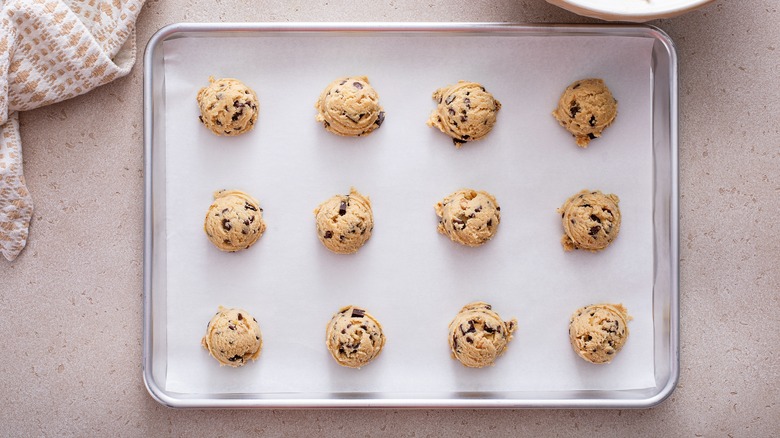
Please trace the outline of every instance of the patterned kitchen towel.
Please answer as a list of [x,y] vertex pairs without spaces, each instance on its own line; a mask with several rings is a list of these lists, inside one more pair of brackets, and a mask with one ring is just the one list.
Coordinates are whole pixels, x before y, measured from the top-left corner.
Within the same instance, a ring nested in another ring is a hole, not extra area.
[[26,187],[22,169],[22,154],[17,112],[36,108],[83,94],[96,87],[128,74],[135,60],[135,21],[145,0],[0,0],[0,252],[8,260],[14,260],[26,245],[33,204]]

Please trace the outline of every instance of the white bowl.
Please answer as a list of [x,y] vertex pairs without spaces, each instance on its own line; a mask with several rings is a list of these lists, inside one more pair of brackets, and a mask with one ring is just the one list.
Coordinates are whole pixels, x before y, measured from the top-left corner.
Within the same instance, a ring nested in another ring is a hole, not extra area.
[[619,21],[642,22],[662,18],[668,18],[682,14],[703,6],[714,0],[546,0],[550,3],[580,15],[611,21]]

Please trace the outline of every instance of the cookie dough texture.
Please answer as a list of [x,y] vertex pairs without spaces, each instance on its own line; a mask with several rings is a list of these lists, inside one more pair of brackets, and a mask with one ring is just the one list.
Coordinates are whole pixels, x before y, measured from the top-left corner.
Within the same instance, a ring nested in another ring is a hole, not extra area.
[[500,223],[500,207],[495,198],[487,192],[470,189],[461,189],[449,195],[435,205],[435,211],[439,219],[438,232],[447,236],[453,241],[468,246],[474,247],[482,245],[494,236]]
[[336,195],[326,200],[314,210],[318,238],[326,248],[335,253],[342,254],[349,254],[357,252],[371,237],[374,224],[370,200],[352,188],[348,195]]
[[330,83],[322,92],[315,105],[317,111],[316,120],[324,125],[326,130],[341,136],[360,136],[368,134],[380,127],[384,121],[385,113],[383,109],[379,104],[379,95],[370,84],[368,78],[364,76],[352,76],[340,78]]
[[617,102],[602,79],[584,79],[575,82],[567,87],[560,98],[557,108],[553,111],[553,115],[563,127],[573,135],[578,146],[586,148],[591,140],[601,136],[604,129],[613,122],[617,114]]
[[512,338],[512,334],[516,329],[517,323],[516,319],[504,322],[488,303],[480,302],[473,302],[463,307],[449,325],[449,340],[452,356],[467,367],[480,368],[494,364],[495,360],[503,354]]
[[452,138],[455,146],[459,148],[466,142],[480,140],[490,132],[496,123],[497,113],[501,107],[501,103],[479,83],[464,81],[460,81],[454,85],[440,88],[433,93],[433,99],[437,102],[437,106],[430,116],[427,125],[438,129]]
[[334,315],[327,325],[326,332],[326,345],[333,358],[342,366],[354,368],[359,368],[369,363],[380,354],[386,340],[379,322],[364,309],[353,306],[347,306],[342,308]]
[[210,84],[199,91],[196,98],[200,109],[200,121],[216,135],[225,136],[234,136],[242,134],[251,130],[257,121],[259,110],[258,99],[254,91],[237,79],[229,78],[216,79],[209,77]]
[[627,323],[631,318],[622,304],[596,304],[583,307],[574,312],[571,318],[569,326],[569,333],[571,345],[575,352],[586,361],[596,364],[609,363],[623,347],[629,334]]
[[207,325],[206,335],[202,338],[201,343],[208,351],[220,364],[235,367],[244,366],[250,359],[255,360],[259,357],[262,347],[262,336],[256,319],[245,310],[238,308],[227,308],[219,306],[218,310]]
[[248,248],[260,238],[266,229],[265,223],[262,216],[263,210],[256,199],[246,193],[237,190],[227,191],[222,190],[215,193],[213,202],[210,206],[205,218],[204,229],[210,241],[220,250],[232,252]]
[[605,194],[600,191],[583,190],[569,198],[557,212],[561,214],[561,219],[565,234],[561,240],[564,250],[569,251],[576,249],[581,249],[594,252],[605,249],[618,235],[621,222],[621,214],[618,206],[619,200],[618,196],[613,194]]

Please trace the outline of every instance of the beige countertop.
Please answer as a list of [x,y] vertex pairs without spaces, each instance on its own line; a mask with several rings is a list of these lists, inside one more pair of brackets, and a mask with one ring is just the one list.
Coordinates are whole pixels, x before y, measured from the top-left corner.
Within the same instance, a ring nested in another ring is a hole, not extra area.
[[[0,365],[0,436],[200,435],[217,436],[247,433],[256,435],[469,436],[492,434],[570,435],[587,431],[609,436],[769,436],[780,432],[780,269],[780,30],[780,5],[774,0],[745,2],[721,1],[681,17],[653,22],[671,35],[679,53],[680,139],[681,375],[678,388],[661,406],[646,410],[242,410],[173,410],[160,405],[145,391],[141,370],[143,223],[142,62],[138,62],[130,75],[70,101],[20,114],[25,174],[35,205],[28,246],[14,263],[0,261],[0,328],[10,336],[3,343],[4,359]],[[165,24],[182,21],[405,21],[592,22],[537,0],[397,0],[389,2],[200,0],[148,0],[137,23],[137,41],[141,51],[153,33]]]

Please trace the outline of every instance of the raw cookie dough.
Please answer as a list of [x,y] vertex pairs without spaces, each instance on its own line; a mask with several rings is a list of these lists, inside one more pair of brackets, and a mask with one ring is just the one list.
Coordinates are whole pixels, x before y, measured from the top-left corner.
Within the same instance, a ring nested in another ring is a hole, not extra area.
[[434,92],[432,97],[437,103],[437,108],[432,113],[427,123],[428,126],[435,127],[452,138],[456,147],[460,148],[464,143],[481,139],[491,131],[496,122],[496,116],[502,104],[478,82],[459,81],[457,84],[440,88]]
[[340,365],[353,368],[359,368],[369,363],[380,354],[386,339],[382,331],[382,327],[377,320],[363,309],[353,306],[347,306],[340,309],[332,318],[327,325],[326,332],[326,346],[333,357]]
[[326,200],[314,210],[318,238],[326,248],[335,253],[342,254],[349,254],[357,252],[370,238],[373,230],[373,215],[369,198],[362,195],[352,187],[349,195],[336,195]]
[[622,304],[597,304],[581,308],[574,312],[571,318],[569,328],[570,341],[573,349],[580,357],[589,362],[596,364],[609,363],[622,348],[629,334],[627,323],[631,318]]
[[587,147],[590,140],[601,136],[603,130],[613,122],[617,113],[617,102],[602,79],[583,79],[573,83],[565,89],[553,114],[560,124],[575,137],[577,145],[583,148]]
[[467,367],[480,368],[493,364],[498,357],[503,354],[516,328],[517,323],[516,319],[504,322],[488,303],[480,302],[474,302],[464,306],[449,325],[449,340],[452,356]]
[[435,205],[436,214],[440,218],[438,226],[439,233],[446,235],[454,242],[473,247],[482,245],[494,236],[500,223],[500,207],[494,197],[487,192],[468,189],[461,189],[449,195]]
[[204,221],[204,229],[210,241],[220,250],[232,252],[248,248],[260,238],[266,229],[265,223],[262,216],[263,210],[256,199],[246,193],[237,190],[229,191],[222,190],[214,193],[214,202],[210,205]]
[[583,190],[569,198],[557,212],[561,214],[562,223],[565,233],[561,240],[565,251],[570,251],[576,249],[583,249],[593,252],[605,249],[618,235],[621,222],[621,214],[618,206],[619,200],[618,196],[613,194],[605,194],[600,191]]
[[197,100],[200,110],[200,121],[215,134],[222,136],[236,136],[251,130],[258,119],[258,99],[254,91],[237,79],[229,78],[216,79],[209,77],[210,85],[201,89],[198,93]]
[[262,347],[262,337],[257,320],[245,310],[238,308],[227,308],[219,306],[218,311],[208,324],[206,334],[202,339],[201,343],[208,351],[210,355],[219,361],[220,365],[227,365],[233,367],[243,366],[250,359],[255,360],[259,357]]
[[368,134],[379,128],[384,121],[385,113],[378,101],[379,97],[376,91],[369,83],[368,78],[364,76],[353,76],[340,78],[332,82],[324,89],[315,105],[318,112],[315,118],[324,125],[325,129],[335,134],[343,136],[360,136]]

